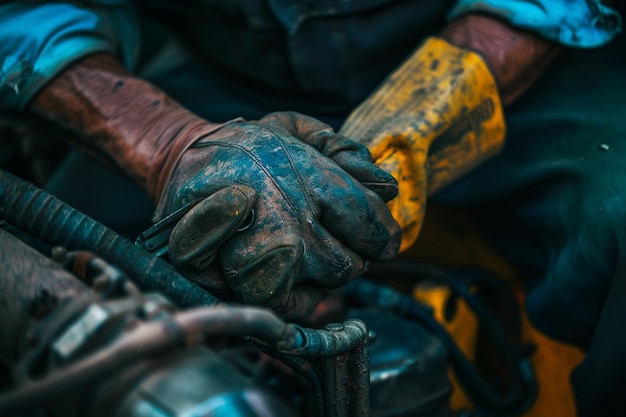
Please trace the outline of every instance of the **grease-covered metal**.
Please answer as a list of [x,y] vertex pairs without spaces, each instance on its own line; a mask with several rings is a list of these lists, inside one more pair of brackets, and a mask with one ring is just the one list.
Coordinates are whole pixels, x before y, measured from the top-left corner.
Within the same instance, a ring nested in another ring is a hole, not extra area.
[[2,281],[0,297],[0,355],[8,361],[13,362],[18,358],[27,341],[28,336],[26,330],[32,322],[42,319],[59,305],[78,296],[86,290],[86,286],[76,279],[54,262],[42,256],[33,249],[13,236],[4,229],[0,228],[0,265],[2,265]]

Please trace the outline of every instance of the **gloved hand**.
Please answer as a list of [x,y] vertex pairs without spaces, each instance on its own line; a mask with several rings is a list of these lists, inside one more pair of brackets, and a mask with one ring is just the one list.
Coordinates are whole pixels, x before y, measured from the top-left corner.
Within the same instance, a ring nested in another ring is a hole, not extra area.
[[182,156],[164,191],[157,213],[167,213],[191,201],[200,200],[176,225],[170,237],[169,256],[172,263],[200,285],[215,290],[232,290],[237,298],[246,303],[269,306],[288,319],[302,317],[313,310],[321,296],[323,288],[334,288],[361,274],[365,266],[364,260],[381,261],[395,257],[400,241],[400,233],[382,199],[345,172],[349,172],[387,200],[396,196],[396,183],[391,176],[373,165],[366,149],[333,132],[328,126],[310,117],[291,112],[270,114],[258,121],[229,123],[193,144]]
[[540,74],[542,69],[554,56],[556,49],[554,45],[530,33],[514,29],[502,22],[486,16],[470,15],[454,21],[443,30],[440,37],[430,37],[361,104],[354,110],[340,129],[340,133],[368,147],[372,153],[375,163],[399,180],[399,196],[389,203],[389,207],[402,229],[401,251],[411,246],[418,237],[424,216],[427,196],[435,192],[497,153],[504,143],[505,127],[500,94],[506,103],[510,103],[526,89]]
[[157,219],[188,202],[197,202],[174,229],[170,238],[170,260],[191,279],[212,290],[233,293],[241,301],[271,307],[288,319],[303,317],[315,307],[324,288],[334,288],[364,272],[365,260],[380,261],[389,259],[397,253],[401,232],[384,203],[397,193],[397,183],[390,175],[373,165],[368,149],[337,134],[328,126],[312,118],[296,113],[276,113],[254,122],[237,120],[224,124],[209,123],[181,107],[162,92],[127,73],[113,58],[106,55],[94,55],[70,67],[49,85],[33,102],[30,110],[80,133],[82,144],[104,156],[132,178],[158,203]]

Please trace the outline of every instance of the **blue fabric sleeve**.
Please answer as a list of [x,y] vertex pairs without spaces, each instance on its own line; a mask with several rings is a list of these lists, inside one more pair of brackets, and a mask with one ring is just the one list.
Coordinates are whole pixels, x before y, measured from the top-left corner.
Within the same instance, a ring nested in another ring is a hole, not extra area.
[[23,110],[28,103],[47,82],[71,63],[82,57],[95,52],[109,52],[117,55],[127,67],[132,69],[138,55],[139,37],[134,9],[126,1],[106,0],[92,1],[89,6],[66,3],[53,3],[19,2],[0,5],[0,113],[10,114]]
[[600,0],[458,0],[448,16],[452,19],[467,13],[477,12],[495,15],[507,21],[513,26],[533,31],[546,38],[567,46],[587,48],[600,46],[610,41],[621,29],[621,19],[619,14],[611,8],[601,4]]

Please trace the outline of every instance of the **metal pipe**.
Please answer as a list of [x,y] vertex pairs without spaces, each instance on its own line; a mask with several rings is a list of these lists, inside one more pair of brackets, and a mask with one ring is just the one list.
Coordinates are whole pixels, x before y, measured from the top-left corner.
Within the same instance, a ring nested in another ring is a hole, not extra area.
[[338,355],[351,350],[364,339],[368,337],[368,330],[366,325],[361,320],[355,319],[349,319],[344,322],[333,327],[325,329],[312,329],[304,328],[294,325],[303,341],[298,345],[294,345],[291,352],[284,352],[302,356],[325,357]]
[[101,379],[112,376],[122,367],[144,358],[148,355],[162,352],[179,344],[179,337],[171,332],[169,328],[159,323],[149,323],[137,328],[132,332],[106,348],[56,371],[48,376],[40,380],[30,381],[22,385],[15,390],[0,397],[0,415],[8,416],[22,410],[51,403],[75,391],[77,387],[87,387],[91,386]]
[[369,331],[367,336],[357,344],[352,353],[351,367],[348,376],[353,382],[353,393],[352,416],[370,416],[370,371],[369,348]]
[[[203,336],[224,335],[237,335],[254,337],[283,353],[293,353],[300,350],[305,344],[296,326],[285,322],[269,310],[251,307],[206,307],[180,312],[165,321],[142,323],[113,344],[59,370],[44,379],[29,382],[15,391],[0,397],[0,415],[7,415],[21,409],[55,400],[72,388],[90,385],[101,379],[112,375],[122,367],[153,354],[159,353],[179,345],[191,345],[202,343]],[[347,336],[352,333],[340,332],[341,347],[352,346]],[[333,352],[338,352],[329,338],[329,345],[321,344]],[[314,330],[307,329],[309,334],[317,334]],[[320,354],[325,350],[316,349]]]
[[[321,364],[323,379],[325,410],[325,415],[329,417],[364,417],[370,415],[370,407],[369,396],[370,384],[368,342],[369,335],[365,335],[351,350],[335,356],[321,358]],[[342,324],[332,324],[326,327],[331,333],[344,331]]]

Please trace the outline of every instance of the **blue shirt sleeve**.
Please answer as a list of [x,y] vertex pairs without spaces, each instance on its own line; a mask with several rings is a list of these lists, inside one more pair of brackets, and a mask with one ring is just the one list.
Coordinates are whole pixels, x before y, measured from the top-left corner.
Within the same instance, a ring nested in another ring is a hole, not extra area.
[[599,0],[458,0],[448,16],[452,19],[467,13],[477,12],[495,15],[507,21],[513,26],[533,31],[546,38],[567,46],[586,48],[600,46],[610,41],[621,29],[621,17],[615,10],[602,4]]
[[66,3],[51,3],[21,2],[0,5],[0,113],[16,113],[24,109],[28,103],[47,82],[71,63],[82,57],[95,52],[109,52],[119,57],[126,66],[131,69],[137,58],[139,46],[139,36],[135,11],[127,2],[119,0],[100,0],[91,2],[89,6]]

